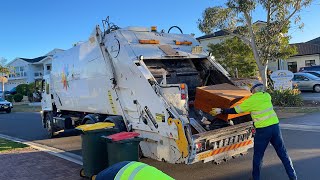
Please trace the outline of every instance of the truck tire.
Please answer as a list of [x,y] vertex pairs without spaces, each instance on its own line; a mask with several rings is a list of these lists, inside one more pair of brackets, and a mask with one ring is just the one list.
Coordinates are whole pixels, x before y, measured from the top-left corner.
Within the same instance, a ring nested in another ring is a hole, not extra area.
[[123,132],[123,131],[127,132],[127,128],[122,117],[120,116],[111,116],[107,117],[104,121],[105,122],[110,122],[114,123],[116,128],[120,131],[118,132]]
[[81,124],[94,124],[98,122],[98,120],[93,114],[89,114],[85,116],[82,121]]
[[55,129],[54,126],[53,121],[53,117],[51,112],[48,112],[45,117],[45,123],[48,137],[51,138],[55,137],[54,136]]

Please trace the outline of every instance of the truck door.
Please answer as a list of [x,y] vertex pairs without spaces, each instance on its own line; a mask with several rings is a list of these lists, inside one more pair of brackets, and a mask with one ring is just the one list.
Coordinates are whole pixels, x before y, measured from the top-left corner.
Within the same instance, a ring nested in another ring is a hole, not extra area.
[[50,90],[49,77],[44,77],[44,78],[41,83],[41,104],[42,110],[48,111],[52,111],[52,102]]

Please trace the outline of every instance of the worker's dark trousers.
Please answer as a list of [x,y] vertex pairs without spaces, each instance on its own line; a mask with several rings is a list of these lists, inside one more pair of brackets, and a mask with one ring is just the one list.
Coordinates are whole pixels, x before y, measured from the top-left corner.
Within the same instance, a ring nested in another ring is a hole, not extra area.
[[278,156],[281,160],[285,168],[290,180],[296,180],[297,178],[295,170],[294,170],[292,162],[290,158],[287,153],[282,137],[280,129],[279,124],[275,124],[264,128],[256,128],[256,133],[254,139],[254,148],[253,165],[253,169],[252,176],[254,180],[259,180],[260,178],[260,170],[262,165],[262,161],[264,154],[265,151],[269,143],[270,142],[273,146]]

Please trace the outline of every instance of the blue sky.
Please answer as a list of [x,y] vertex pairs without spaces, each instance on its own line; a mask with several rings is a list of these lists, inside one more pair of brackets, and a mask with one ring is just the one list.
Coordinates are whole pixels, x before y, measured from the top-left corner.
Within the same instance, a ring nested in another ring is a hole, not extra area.
[[[118,1],[102,0],[2,0],[0,3],[0,57],[3,57],[10,61],[17,57],[33,58],[41,56],[55,48],[66,49],[70,48],[76,42],[86,40],[96,24],[101,24],[101,20],[106,18],[106,16],[110,16],[111,21],[121,27],[132,26],[144,26],[149,27],[153,25],[157,25],[159,30],[164,29],[167,31],[171,26],[176,25],[180,27],[186,34],[195,33],[197,37],[203,35],[197,28],[197,20],[202,17],[202,12],[208,7],[223,3],[216,0],[163,0],[159,1],[143,0],[137,0],[133,1],[127,0]],[[291,43],[300,42],[304,42],[320,36],[320,0],[315,0],[312,6],[304,10],[301,14],[305,26],[303,32],[295,27],[290,30],[290,34],[292,37]],[[255,20],[262,19],[261,12],[257,11],[254,15]]]

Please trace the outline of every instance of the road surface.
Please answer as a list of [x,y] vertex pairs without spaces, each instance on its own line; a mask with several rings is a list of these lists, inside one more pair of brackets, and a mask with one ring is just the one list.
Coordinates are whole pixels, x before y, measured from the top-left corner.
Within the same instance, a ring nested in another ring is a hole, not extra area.
[[[281,120],[283,136],[289,153],[294,163],[299,179],[306,180],[319,179],[320,171],[317,171],[320,161],[320,113],[314,113],[298,117]],[[180,164],[176,165],[160,162],[143,157],[142,161],[154,166],[160,169],[166,173],[177,179],[189,180],[187,179],[197,179],[210,180],[214,179],[223,180],[230,180],[249,179],[251,171],[252,150],[246,155],[218,165],[210,163],[198,163],[191,165],[186,165]],[[46,132],[42,127],[39,113],[14,113],[8,114],[2,113],[0,116],[0,134],[3,134],[43,144],[61,149],[76,154],[81,155],[81,140],[79,136],[50,139],[46,139]],[[262,180],[277,179],[288,179],[281,163],[273,149],[270,145],[265,154],[262,172]]]

